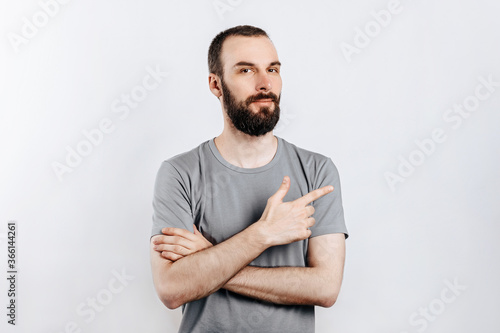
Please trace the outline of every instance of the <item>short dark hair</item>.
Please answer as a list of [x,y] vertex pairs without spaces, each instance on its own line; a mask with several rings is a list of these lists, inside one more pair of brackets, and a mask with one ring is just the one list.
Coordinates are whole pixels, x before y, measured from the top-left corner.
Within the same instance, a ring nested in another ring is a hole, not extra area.
[[247,25],[240,25],[228,29],[219,33],[212,41],[209,48],[208,57],[208,61],[209,73],[213,73],[217,75],[222,79],[223,73],[223,66],[220,57],[223,44],[226,39],[231,36],[245,36],[249,37],[256,36],[264,36],[269,38],[268,34],[263,30],[259,28],[253,26]]

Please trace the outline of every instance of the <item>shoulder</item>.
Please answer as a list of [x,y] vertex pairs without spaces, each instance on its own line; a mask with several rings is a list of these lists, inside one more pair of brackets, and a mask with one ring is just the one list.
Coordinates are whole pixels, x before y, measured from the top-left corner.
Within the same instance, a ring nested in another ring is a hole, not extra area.
[[338,188],[340,185],[340,178],[338,170],[336,166],[330,157],[321,153],[299,147],[283,139],[281,139],[283,143],[283,155],[285,156],[284,163],[291,165],[299,172],[303,173],[310,183],[313,188],[318,188],[324,185],[331,184]]
[[321,153],[302,148],[281,138],[283,145],[283,152],[286,157],[292,160],[296,160],[300,164],[308,169],[316,172],[324,168],[333,169],[337,170],[331,158]]
[[159,173],[163,173],[176,174],[183,178],[191,174],[197,170],[203,162],[207,153],[209,139],[196,147],[190,150],[173,156],[163,161],[160,167]]

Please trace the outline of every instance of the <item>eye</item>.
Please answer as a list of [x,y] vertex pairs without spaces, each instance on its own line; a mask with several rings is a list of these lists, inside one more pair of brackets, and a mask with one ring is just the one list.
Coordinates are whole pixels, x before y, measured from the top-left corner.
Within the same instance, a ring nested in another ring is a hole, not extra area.
[[278,69],[276,68],[270,68],[269,71],[272,72],[279,73]]
[[244,73],[248,73],[252,70],[249,68],[244,68],[240,70],[240,72]]

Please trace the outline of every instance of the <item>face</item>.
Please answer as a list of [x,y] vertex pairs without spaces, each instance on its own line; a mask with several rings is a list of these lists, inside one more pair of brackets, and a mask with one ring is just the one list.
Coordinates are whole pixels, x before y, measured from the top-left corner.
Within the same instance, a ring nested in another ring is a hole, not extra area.
[[224,108],[234,127],[244,133],[254,136],[260,136],[273,130],[279,119],[280,110],[279,105],[282,84],[280,74],[280,65],[276,51],[270,40],[266,37],[252,37],[232,36],[225,41],[222,49],[221,58],[224,70],[224,74],[221,80],[222,96]]

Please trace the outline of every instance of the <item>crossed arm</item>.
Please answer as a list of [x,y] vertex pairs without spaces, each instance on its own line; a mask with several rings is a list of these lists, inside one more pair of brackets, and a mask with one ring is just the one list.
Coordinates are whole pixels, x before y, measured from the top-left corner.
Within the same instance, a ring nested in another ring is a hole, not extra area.
[[[335,302],[341,286],[345,256],[345,237],[343,233],[336,233],[318,236],[309,239],[308,256],[308,267],[285,267],[265,268],[250,266],[245,266],[220,287],[245,296],[278,304],[298,304],[317,305],[330,308]],[[196,229],[194,234],[184,229],[170,228],[163,228],[164,236],[156,235],[153,239],[153,251],[156,251],[155,255],[161,255],[163,259],[175,261],[197,252],[213,247]]]
[[342,233],[317,236],[309,239],[308,256],[308,267],[284,267],[266,268],[247,266],[240,271],[224,285],[225,289],[253,298],[279,304],[292,304],[315,305],[326,307],[331,307],[335,302],[339,293],[342,280],[345,254],[345,237]]
[[308,256],[308,267],[289,267],[261,268],[247,265],[268,247],[280,244],[287,244],[310,236],[310,232],[307,228],[314,224],[314,220],[311,216],[315,209],[305,205],[333,190],[326,187],[314,191],[290,203],[283,203],[282,199],[289,188],[289,179],[285,181],[275,195],[269,199],[261,220],[227,240],[214,246],[195,229],[194,233],[179,228],[163,228],[164,235],[157,235],[151,238],[151,255],[154,281],[159,297],[168,308],[175,308],[187,302],[205,297],[221,288],[249,297],[278,304],[303,304],[329,307],[334,304],[341,286],[345,256],[345,237],[343,233],[321,235],[309,239]]

